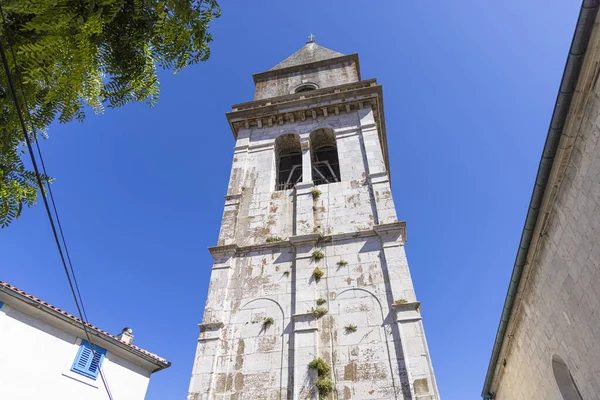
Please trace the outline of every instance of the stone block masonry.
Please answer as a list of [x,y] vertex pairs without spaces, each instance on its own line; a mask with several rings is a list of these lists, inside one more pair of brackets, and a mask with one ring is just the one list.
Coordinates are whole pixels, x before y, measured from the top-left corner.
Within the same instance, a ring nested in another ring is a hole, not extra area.
[[[304,65],[300,72],[285,67],[274,81],[265,78],[257,88],[259,101],[239,106],[228,117],[237,137],[218,245],[210,248],[214,261],[188,396],[188,400],[213,399],[370,399],[439,400],[417,300],[404,251],[405,223],[398,222],[390,186],[381,101],[381,88],[372,81],[360,81],[357,56],[349,71],[348,56],[343,56],[339,64],[323,65],[328,60],[319,60],[314,69]],[[320,142],[314,140],[316,134],[329,134],[339,161],[339,175],[329,183],[316,185],[315,152]],[[290,134],[286,147],[294,146],[302,163],[299,182],[284,190],[278,190],[279,147],[277,138]],[[270,99],[270,91],[281,92],[297,86],[308,79],[315,81],[325,95],[296,95]],[[329,367],[319,371],[308,366],[317,358]],[[298,59],[307,60],[308,53]]]
[[[600,301],[600,90],[598,84],[598,65],[600,61],[600,34],[597,17],[575,92],[560,139],[559,150],[553,161],[552,171],[538,218],[524,271],[491,385],[495,400],[530,400],[595,399],[600,398]],[[567,379],[562,379],[552,366],[557,356],[565,362]],[[581,397],[562,397],[561,392],[574,384]],[[578,64],[584,56],[577,54]]]
[[[288,242],[257,246],[250,250],[237,249],[234,257],[218,253],[214,248],[215,261],[194,370],[192,394],[197,389],[207,398],[286,398],[315,399],[314,378],[307,366],[317,356],[330,363],[339,398],[405,399],[416,398],[433,398],[434,382],[417,304],[400,235],[393,243],[386,240],[404,228],[402,224],[394,224],[385,232],[366,231],[351,235],[331,235],[321,239],[316,235],[294,236]],[[318,299],[324,299],[327,313],[319,318],[315,314]],[[318,282],[312,275],[317,266],[325,272]],[[312,255],[317,248],[326,256],[317,262]],[[413,391],[426,393],[429,397],[410,397]],[[399,299],[407,300],[401,307],[394,304]],[[345,328],[354,324],[357,331],[350,332]],[[275,321],[269,325],[263,323],[268,317]],[[412,365],[412,371],[408,371],[407,364]]]

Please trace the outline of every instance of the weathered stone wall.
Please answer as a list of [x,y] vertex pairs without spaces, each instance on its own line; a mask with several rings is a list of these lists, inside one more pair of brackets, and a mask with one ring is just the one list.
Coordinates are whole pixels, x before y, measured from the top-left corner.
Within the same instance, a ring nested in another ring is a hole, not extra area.
[[372,229],[374,222],[374,206],[368,183],[363,179],[358,179],[354,180],[317,186],[321,193],[318,198],[313,201],[313,211],[315,227],[317,231],[326,234],[337,234],[353,232]]
[[[262,244],[270,237],[287,238],[298,233],[301,228],[295,225],[294,213],[301,214],[303,210],[296,209],[293,190],[275,191],[276,171],[275,139],[281,135],[291,133],[298,135],[301,141],[308,144],[310,133],[320,128],[331,128],[335,131],[340,165],[341,182],[318,187],[322,194],[307,211],[311,216],[309,234],[315,228],[323,233],[346,233],[372,228],[377,215],[375,202],[367,178],[367,155],[374,141],[381,159],[381,150],[376,133],[362,132],[360,125],[365,118],[372,118],[372,110],[366,109],[361,113],[355,112],[302,121],[291,124],[242,130],[238,135],[219,240],[219,245],[235,243],[239,246]],[[388,217],[384,222],[395,222],[395,211],[387,178],[376,194],[381,200],[379,207]]]
[[[322,357],[331,367],[338,399],[437,399],[420,318],[413,308],[406,313],[393,307],[395,300],[405,299],[410,306],[415,298],[403,248],[397,241],[388,264],[384,248],[385,235],[372,232],[355,237],[348,235],[292,245],[286,243],[267,245],[252,251],[240,251],[226,261],[217,255],[207,301],[203,325],[225,321],[224,326],[201,333],[189,399],[219,398],[236,399],[315,399],[314,373],[307,365],[316,357]],[[322,298],[327,314],[318,319],[312,313]],[[324,276],[318,281],[312,275],[316,266],[323,270]],[[312,257],[313,250],[321,250],[325,256],[321,261]],[[267,317],[274,319],[271,325],[263,325]],[[356,324],[356,331],[352,332],[345,328]],[[403,314],[408,314],[408,322],[401,322]],[[406,371],[409,362],[413,371]],[[415,391],[420,396],[410,397]]]
[[280,75],[265,80],[259,81],[256,84],[254,100],[258,100],[291,94],[299,86],[306,83],[314,83],[320,88],[330,87],[359,81],[357,66],[354,62],[347,62],[340,64],[325,66],[320,68]]
[[[188,399],[316,399],[315,372],[307,367],[316,356],[329,363],[337,399],[437,399],[437,391],[403,245],[404,225],[397,222],[377,130],[373,124],[372,112],[368,107],[360,111],[291,124],[243,130],[238,136],[219,243],[212,251],[215,260]],[[341,182],[317,186],[322,193],[316,198],[311,195],[312,182],[306,182],[291,190],[275,191],[275,138],[284,133],[298,134],[303,145],[304,161],[310,156],[309,134],[318,128],[332,128],[335,134],[340,163]],[[319,318],[313,312],[320,298],[328,314]],[[317,266],[325,273],[318,281],[312,274]],[[312,256],[315,250],[323,251],[325,257],[318,261]],[[266,243],[268,237],[282,237],[282,243]],[[345,328],[356,324],[355,333]],[[272,319],[272,324],[264,325],[266,318]],[[405,304],[393,305],[399,299]]]
[[[417,302],[404,251],[405,225],[397,221],[382,144],[384,132],[379,132],[371,101],[361,101],[373,95],[350,91],[343,95],[359,102],[353,107],[348,103],[328,107],[327,102],[319,103],[321,113],[311,112],[295,100],[278,106],[290,113],[291,118],[266,118],[262,111],[255,111],[258,122],[236,126],[237,139],[218,245],[210,249],[214,260],[208,296],[202,322],[188,399],[318,399],[316,386],[317,372],[307,366],[318,356],[329,365],[333,392],[323,397],[342,399],[384,399],[439,400]],[[359,81],[357,65],[350,63],[284,75],[257,82],[256,99],[290,94],[299,84],[311,82],[324,88]],[[335,141],[339,157],[340,182],[313,186],[311,162],[311,133],[319,130]],[[293,189],[276,191],[276,149],[298,144],[302,159],[302,179]],[[315,277],[316,268],[325,274],[320,280]],[[282,141],[277,139],[286,134],[297,135]],[[321,194],[311,193],[316,187]]]
[[[560,147],[571,141],[567,136],[572,133],[574,142],[564,177],[553,202],[548,222],[540,239],[536,255],[527,279],[521,282],[519,306],[513,311],[514,315],[492,386],[498,400],[563,400],[553,373],[551,361],[553,355],[558,355],[566,362],[583,399],[600,399],[600,285],[600,100],[598,82],[583,72],[584,81],[578,86],[589,90],[587,85],[592,81],[596,84],[592,91],[575,99]],[[597,32],[587,55],[596,57],[599,49]],[[588,60],[591,69],[596,70],[596,63]],[[577,110],[580,105],[582,116]]]

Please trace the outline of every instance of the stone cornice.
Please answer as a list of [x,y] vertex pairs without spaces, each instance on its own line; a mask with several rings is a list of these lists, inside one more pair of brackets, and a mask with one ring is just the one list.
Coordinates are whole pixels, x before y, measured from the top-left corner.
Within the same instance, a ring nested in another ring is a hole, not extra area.
[[321,235],[314,233],[315,234],[311,234],[301,235],[291,236],[289,239],[290,243],[295,246],[299,245],[308,244],[313,244],[317,242],[321,237]]
[[[352,111],[346,108],[346,102],[357,100],[367,101],[381,94],[381,87],[375,79],[348,84],[325,88],[312,91],[265,99],[239,104],[232,106],[232,111],[226,113],[229,122],[235,129],[233,133],[237,137],[237,130],[241,127],[258,127],[260,118],[262,120],[261,127],[279,123],[280,125],[298,120],[302,120],[301,110],[305,112],[304,118],[312,117],[312,111],[315,111],[315,117]],[[292,121],[290,116],[285,115],[289,113],[295,113]],[[337,104],[338,110],[334,110]]]
[[366,237],[375,236],[376,234],[374,230],[368,229],[370,230],[364,230],[353,232],[342,233],[338,233],[330,235],[326,235],[324,238],[325,241],[341,241],[358,238]]
[[229,195],[224,196],[225,198],[226,204],[238,204],[241,198],[241,194],[231,194]]
[[292,319],[294,323],[294,332],[308,332],[319,331],[315,321],[319,318],[315,314],[311,312],[301,313],[292,315]]
[[374,184],[388,182],[389,180],[388,174],[387,170],[382,172],[378,172],[369,174],[368,177],[371,183]]
[[224,326],[224,322],[213,322],[211,323],[204,323],[198,324],[200,331],[200,335],[197,341],[211,341],[220,339],[220,331]]
[[324,95],[334,93],[341,93],[371,86],[377,86],[377,79],[369,79],[335,86],[327,87],[306,92],[290,94],[246,102],[232,105],[232,112],[242,111],[286,103],[297,100],[320,98]]
[[422,319],[420,313],[420,302],[417,301],[413,302],[409,302],[402,304],[392,304],[392,308],[396,313],[396,321],[397,323],[414,321]]
[[414,302],[408,302],[400,304],[395,304],[395,303],[391,305],[392,309],[396,311],[396,312],[409,311],[415,311],[415,310],[420,312],[420,304],[419,300]]
[[233,255],[238,251],[238,247],[235,243],[230,245],[220,245],[209,247],[210,254],[214,256],[213,257],[217,255]]
[[320,242],[329,243],[333,241],[341,241],[358,238],[362,238],[397,233],[402,234],[402,240],[406,240],[405,221],[387,224],[377,225],[370,229],[352,232],[331,234],[329,235],[311,234],[292,236],[287,239],[278,242],[257,244],[246,246],[238,246],[234,244],[226,245],[220,245],[209,247],[209,251],[214,255],[219,255],[226,254],[231,255],[238,254],[243,252],[256,251],[277,247],[289,247]]
[[316,317],[314,313],[310,312],[305,312],[307,313],[300,313],[294,314],[293,313],[292,318],[294,321],[299,320],[312,319],[316,319]]
[[383,93],[382,88],[375,79],[371,79],[343,85],[318,89],[313,91],[259,100],[232,106],[232,111],[226,114],[231,130],[236,140],[240,129],[260,128],[278,125],[292,124],[297,122],[353,112],[362,109],[366,106],[371,107],[380,138],[386,168],[389,172],[389,161],[383,102]]
[[[238,254],[243,252],[254,251],[258,251],[270,248],[281,247],[290,247],[291,245],[290,241],[286,240],[276,242],[256,244],[247,246],[228,245],[219,245],[213,246],[208,248],[213,256],[216,254],[227,254],[232,255]],[[231,253],[219,250],[222,248],[227,248]]]
[[385,239],[391,238],[394,242],[396,236],[400,236],[402,244],[406,242],[406,221],[400,221],[398,222],[390,223],[386,224],[374,225],[373,230],[385,241],[389,241]]
[[207,330],[214,330],[222,328],[224,325],[224,323],[222,322],[211,322],[207,323],[202,323],[198,324],[199,327],[201,332],[203,332]]
[[232,268],[231,265],[220,265],[218,264],[214,266],[213,265],[212,270],[219,270],[230,269]]

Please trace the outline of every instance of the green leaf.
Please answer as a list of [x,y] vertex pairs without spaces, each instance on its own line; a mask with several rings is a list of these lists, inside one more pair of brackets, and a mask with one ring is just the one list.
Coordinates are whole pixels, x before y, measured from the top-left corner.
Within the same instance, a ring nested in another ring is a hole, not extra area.
[[[177,72],[190,65],[207,60],[210,54],[209,42],[213,39],[208,32],[209,24],[221,14],[216,0],[84,0],[74,3],[69,0],[3,0],[2,5],[6,20],[6,30],[0,30],[0,39],[7,50],[8,62],[17,84],[22,110],[27,105],[30,113],[27,119],[29,133],[35,141],[38,131],[46,138],[46,128],[55,120],[65,123],[75,120],[84,121],[85,107],[89,105],[95,114],[102,113],[106,107],[113,108],[123,106],[131,102],[145,102],[151,106],[156,104],[160,91],[157,68],[169,69]],[[34,174],[25,168],[22,161],[24,140],[15,106],[10,95],[5,71],[0,69],[0,226],[5,227],[19,217],[24,206],[30,207],[35,204],[39,188]],[[52,181],[47,177],[43,177],[44,186]]]

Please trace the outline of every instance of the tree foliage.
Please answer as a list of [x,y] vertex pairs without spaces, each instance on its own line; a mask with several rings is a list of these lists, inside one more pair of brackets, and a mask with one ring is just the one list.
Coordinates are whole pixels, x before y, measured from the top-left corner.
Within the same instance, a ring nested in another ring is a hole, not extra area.
[[[209,59],[212,37],[208,31],[209,23],[221,14],[216,0],[1,0],[1,5],[5,20],[0,36],[18,91],[22,110],[28,109],[27,126],[31,139],[38,140],[37,133],[44,133],[49,124],[57,118],[61,123],[84,119],[86,108],[100,114],[106,108],[120,107],[130,102],[144,101],[151,105],[156,103],[159,93],[158,68],[179,71],[188,66]],[[6,74],[0,64],[0,226],[4,227],[20,215],[23,207],[34,205],[39,188],[34,175],[22,162],[24,139],[15,107],[9,91]],[[43,177],[44,182],[50,182],[49,177]]]

